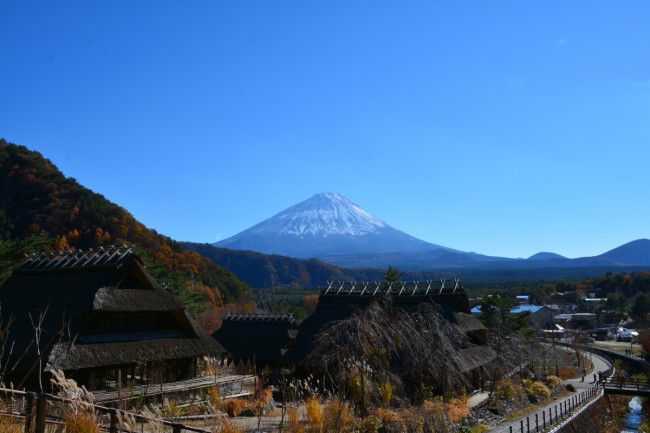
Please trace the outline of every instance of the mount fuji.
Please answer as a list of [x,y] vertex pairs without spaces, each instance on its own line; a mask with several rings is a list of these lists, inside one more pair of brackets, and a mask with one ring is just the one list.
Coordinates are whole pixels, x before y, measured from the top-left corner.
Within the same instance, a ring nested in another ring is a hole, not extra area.
[[324,192],[315,195],[242,232],[214,244],[219,247],[238,250],[250,250],[265,253],[282,255],[299,258],[320,258],[334,264],[354,267],[383,266],[387,263],[411,262],[414,257],[440,260],[451,263],[456,262],[473,262],[481,258],[490,259],[489,257],[460,251],[423,241],[392,227],[382,220],[372,215],[342,195],[335,193]]
[[598,256],[571,259],[549,252],[542,252],[525,259],[497,257],[461,251],[420,240],[389,225],[382,220],[372,215],[348,199],[336,193],[319,193],[229,238],[216,242],[213,246],[233,250],[246,250],[295,258],[316,258],[336,266],[348,268],[384,268],[390,264],[405,270],[457,269],[464,268],[497,269],[525,269],[563,267],[650,266],[650,240],[640,239],[621,246]]

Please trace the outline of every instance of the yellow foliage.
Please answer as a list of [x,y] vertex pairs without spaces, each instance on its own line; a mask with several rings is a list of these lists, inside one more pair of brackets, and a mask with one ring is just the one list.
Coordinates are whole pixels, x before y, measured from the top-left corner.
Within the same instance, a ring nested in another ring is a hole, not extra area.
[[550,397],[550,391],[546,385],[540,381],[536,381],[524,379],[523,383],[527,393],[531,395],[535,395],[545,397]]
[[218,387],[212,387],[207,389],[207,396],[210,407],[215,411],[220,411],[222,408],[222,398],[219,391]]
[[294,405],[290,405],[287,410],[287,433],[304,433],[304,428],[301,422],[299,408]]
[[552,375],[548,377],[548,382],[549,382],[551,386],[555,387],[562,383],[562,379],[559,378],[559,377]]
[[380,385],[379,389],[379,393],[381,397],[382,401],[384,407],[389,407],[393,392],[393,387],[391,383],[387,381]]
[[347,402],[334,398],[325,404],[324,409],[324,422],[323,431],[330,433],[342,433],[351,432],[354,430],[356,423],[355,417]]
[[307,401],[305,405],[305,409],[306,413],[308,429],[309,433],[323,433],[324,425],[324,409],[322,405],[319,400],[315,396],[311,396]]

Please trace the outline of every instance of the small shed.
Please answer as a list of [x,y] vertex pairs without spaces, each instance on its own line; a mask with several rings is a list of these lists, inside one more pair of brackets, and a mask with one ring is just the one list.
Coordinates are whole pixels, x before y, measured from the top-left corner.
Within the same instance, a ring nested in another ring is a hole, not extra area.
[[282,358],[290,343],[296,335],[296,322],[292,315],[284,314],[276,315],[272,314],[228,314],[223,320],[222,326],[212,335],[229,353],[236,362],[249,362],[254,363],[259,367],[268,366],[277,367],[282,365]]

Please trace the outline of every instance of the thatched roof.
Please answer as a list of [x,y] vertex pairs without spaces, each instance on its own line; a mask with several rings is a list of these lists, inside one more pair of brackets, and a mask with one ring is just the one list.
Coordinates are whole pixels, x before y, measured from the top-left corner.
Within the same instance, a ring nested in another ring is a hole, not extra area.
[[366,308],[374,302],[386,302],[390,307],[407,311],[412,311],[424,303],[431,303],[439,306],[443,315],[451,321],[455,321],[454,313],[469,313],[468,297],[457,281],[451,284],[427,282],[421,283],[401,283],[390,284],[385,282],[368,284],[364,283],[331,283],[319,296],[319,300],[315,311],[300,324],[297,336],[284,358],[285,363],[289,365],[302,364],[311,352],[320,332],[332,323],[350,317],[355,311]]
[[482,345],[478,345],[476,346],[472,346],[461,350],[459,354],[462,361],[462,371],[467,372],[475,369],[495,360],[496,358],[496,354],[490,347]]
[[291,341],[295,336],[296,321],[289,315],[234,314],[225,317],[222,326],[212,335],[231,355],[235,361],[254,362],[260,366],[282,366],[282,357]]
[[[198,356],[225,352],[187,313],[175,297],[160,287],[146,271],[140,260],[129,248],[112,247],[97,251],[36,254],[28,257],[0,287],[0,304],[5,322],[11,315],[13,322],[6,340],[5,359],[19,372],[33,372],[37,362],[32,321],[37,321],[43,313],[41,350],[44,354],[43,365],[47,368],[75,369],[144,361]],[[83,337],[91,323],[99,316],[117,313],[152,313],[164,315],[177,331],[177,338],[167,339],[169,333],[134,333],[106,334],[101,342],[90,343]]]

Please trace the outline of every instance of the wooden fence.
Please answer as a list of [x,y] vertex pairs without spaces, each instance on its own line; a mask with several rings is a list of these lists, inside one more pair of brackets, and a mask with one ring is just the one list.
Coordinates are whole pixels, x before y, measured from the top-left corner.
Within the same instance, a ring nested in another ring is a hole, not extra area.
[[[72,400],[45,393],[36,393],[0,388],[0,397],[4,402],[4,406],[0,416],[10,417],[24,421],[24,433],[47,433],[47,426],[59,426],[64,425],[64,411],[76,403]],[[88,410],[93,410],[99,427],[102,432],[115,433],[139,433],[154,430],[145,426],[161,426],[166,430],[172,433],[214,433],[208,430],[160,419],[155,419],[138,414],[118,409],[95,405],[88,405]],[[137,423],[137,428],[133,431],[120,426],[120,419],[124,419]]]

